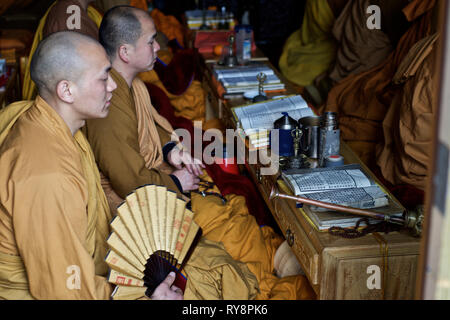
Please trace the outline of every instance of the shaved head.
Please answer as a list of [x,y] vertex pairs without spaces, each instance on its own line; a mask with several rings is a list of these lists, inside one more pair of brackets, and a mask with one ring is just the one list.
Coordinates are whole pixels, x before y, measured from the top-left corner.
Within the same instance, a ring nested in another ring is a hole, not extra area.
[[82,79],[82,75],[89,67],[88,58],[84,51],[88,45],[102,47],[97,41],[92,38],[76,32],[70,31],[64,31],[51,34],[40,42],[32,58],[30,66],[30,74],[31,78],[36,84],[40,95],[45,94],[54,94],[58,83],[63,80],[71,81],[76,83]]
[[111,59],[115,58],[118,48],[124,44],[130,44],[134,46],[141,35],[142,30],[141,25],[140,18],[145,17],[151,18],[146,11],[130,6],[116,6],[106,12],[99,28],[99,40],[105,49],[108,55]]

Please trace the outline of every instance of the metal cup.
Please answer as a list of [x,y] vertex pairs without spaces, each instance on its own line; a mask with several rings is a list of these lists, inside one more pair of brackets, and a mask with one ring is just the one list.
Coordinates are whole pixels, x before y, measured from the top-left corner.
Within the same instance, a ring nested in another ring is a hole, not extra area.
[[299,149],[301,153],[305,155],[309,158],[318,159],[319,153],[320,124],[321,116],[310,116],[298,119],[299,127],[302,131],[302,136],[301,136]]

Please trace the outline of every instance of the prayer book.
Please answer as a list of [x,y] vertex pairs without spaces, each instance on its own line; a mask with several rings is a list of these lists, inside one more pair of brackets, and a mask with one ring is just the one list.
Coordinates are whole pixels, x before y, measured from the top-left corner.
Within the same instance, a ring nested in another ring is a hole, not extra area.
[[248,105],[232,108],[232,113],[239,128],[243,129],[245,136],[249,137],[249,142],[252,147],[259,148],[266,148],[270,145],[269,138],[270,129],[273,129],[274,122],[283,116],[282,112],[287,112],[289,116],[296,120],[305,117],[314,115],[313,111],[306,102],[300,95],[292,95],[281,98],[269,100]]
[[201,234],[201,230],[193,219],[194,213],[186,207],[186,202],[178,198],[175,193],[162,186],[148,185],[139,188],[127,196],[125,200],[117,209],[118,215],[112,220],[111,225],[112,232],[107,241],[110,249],[105,259],[110,269],[108,281],[116,285],[116,289],[112,294],[112,299],[123,299],[141,297],[145,295],[150,297],[154,290],[167,276],[173,270],[176,274],[175,285],[184,291],[186,279],[181,271]]
[[[359,164],[352,164],[339,167],[327,168],[303,169],[286,170],[282,174],[282,178],[293,194],[310,199],[354,208],[369,209],[372,211],[399,217],[403,214],[403,207],[385,191],[365,172]],[[307,217],[314,225],[317,229],[322,230],[328,229],[333,226],[346,227],[354,226],[357,221],[363,217],[347,213],[331,211],[331,210],[310,205],[303,205],[302,209]],[[368,220],[372,223],[378,220],[372,219]]]

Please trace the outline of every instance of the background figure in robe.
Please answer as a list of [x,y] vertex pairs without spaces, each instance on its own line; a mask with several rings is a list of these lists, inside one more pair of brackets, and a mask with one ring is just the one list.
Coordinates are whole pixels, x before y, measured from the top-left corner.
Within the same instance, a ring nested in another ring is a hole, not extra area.
[[[39,94],[35,101],[18,102],[2,110],[0,126],[0,221],[0,259],[0,298],[12,299],[108,299],[113,289],[106,279],[107,267],[104,261],[107,249],[106,239],[109,233],[109,223],[112,217],[100,184],[99,175],[91,149],[80,129],[88,118],[107,117],[112,91],[117,87],[109,74],[111,64],[102,46],[92,38],[73,32],[62,32],[51,35],[38,46],[31,63],[31,75],[38,88]],[[153,298],[182,299],[179,288],[169,287],[174,279],[169,277],[158,288]]]
[[[88,11],[88,6],[95,1],[93,0],[59,0],[54,3],[49,12],[43,29],[43,36],[44,38],[50,34],[61,31],[75,31],[90,36],[98,41],[98,28],[96,24],[89,16]],[[76,16],[73,16],[79,12],[79,20],[75,21]],[[78,11],[72,6],[76,6],[80,9]],[[76,23],[79,22],[79,25]]]

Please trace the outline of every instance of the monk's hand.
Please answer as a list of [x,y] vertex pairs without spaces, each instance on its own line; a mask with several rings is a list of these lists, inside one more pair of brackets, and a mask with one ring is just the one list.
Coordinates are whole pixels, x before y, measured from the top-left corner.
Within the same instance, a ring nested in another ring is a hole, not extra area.
[[178,169],[182,169],[184,165],[188,172],[196,176],[199,176],[203,174],[202,168],[203,169],[205,168],[204,164],[198,159],[194,158],[187,152],[176,147],[171,150],[167,156],[168,163]]
[[175,280],[175,274],[174,272],[170,272],[166,278],[158,285],[150,298],[153,300],[183,300],[183,293],[181,289],[173,285],[172,285]]
[[184,192],[190,191],[192,190],[196,190],[199,188],[199,184],[200,180],[196,175],[190,173],[187,169],[188,168],[181,168],[183,169],[176,170],[172,172],[172,175],[175,175],[178,179],[181,185],[183,193]]

